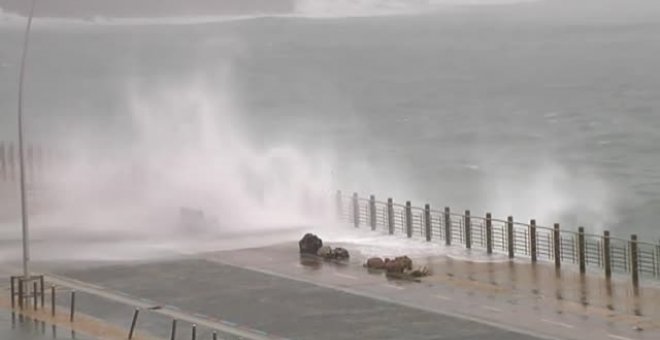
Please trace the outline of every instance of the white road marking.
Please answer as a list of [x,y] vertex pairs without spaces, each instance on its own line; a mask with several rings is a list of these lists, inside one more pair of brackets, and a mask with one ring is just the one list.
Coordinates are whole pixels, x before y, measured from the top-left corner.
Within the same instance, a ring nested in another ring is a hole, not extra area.
[[389,288],[400,290],[404,290],[406,288],[398,286],[391,284],[383,284],[382,286]]
[[[218,322],[208,319],[208,317],[200,317],[177,309],[173,309],[162,308],[151,312],[161,315],[206,327],[214,329],[248,339],[259,340],[269,340],[273,338],[263,334],[259,331],[225,325],[226,322]],[[97,286],[80,281],[50,274],[46,276],[48,281],[58,285],[67,287],[92,295],[128,305],[145,309],[152,306],[143,302],[129,295],[124,296],[101,286]]]
[[633,340],[633,339],[626,337],[625,337],[611,334],[607,334],[608,336],[609,337],[614,339],[623,340]]
[[571,329],[575,327],[574,326],[569,324],[564,323],[556,321],[554,321],[546,319],[540,319],[541,321],[552,324],[567,328]]
[[436,298],[448,301],[452,300],[451,298],[443,295],[434,295],[435,298],[436,296]]
[[332,274],[338,277],[354,280],[358,280],[358,277],[351,275],[339,273],[336,272]]
[[482,306],[483,309],[495,312],[504,312],[504,310],[502,310],[502,309],[490,306]]

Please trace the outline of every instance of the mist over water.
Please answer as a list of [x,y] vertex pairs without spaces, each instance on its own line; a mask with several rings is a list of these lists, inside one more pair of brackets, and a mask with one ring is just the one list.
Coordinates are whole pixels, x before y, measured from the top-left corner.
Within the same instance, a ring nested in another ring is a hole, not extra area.
[[[275,228],[290,228],[318,224],[330,217],[328,207],[331,197],[331,160],[319,153],[306,155],[287,145],[271,145],[259,146],[247,138],[239,121],[241,109],[234,101],[228,70],[221,70],[219,75],[211,77],[199,75],[147,87],[138,83],[126,87],[130,124],[128,145],[100,145],[81,136],[69,136],[67,152],[72,154],[71,160],[61,168],[48,188],[64,206],[57,209],[62,216],[62,223],[71,222],[90,228],[100,227],[115,232],[123,229],[132,235],[144,233],[157,235],[175,231],[181,236],[210,232],[226,233]],[[180,213],[181,208],[203,211],[204,217],[192,231],[183,229]]]

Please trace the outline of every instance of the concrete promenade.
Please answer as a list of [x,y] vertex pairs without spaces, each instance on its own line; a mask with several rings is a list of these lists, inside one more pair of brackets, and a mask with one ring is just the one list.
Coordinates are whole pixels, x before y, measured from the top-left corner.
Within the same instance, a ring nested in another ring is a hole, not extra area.
[[[138,331],[147,338],[168,339],[172,318],[180,320],[177,339],[188,339],[192,323],[199,325],[198,339],[210,339],[211,329],[217,329],[222,339],[502,339],[659,339],[660,333],[660,288],[647,285],[636,291],[631,286],[627,277],[616,278],[608,284],[599,274],[578,275],[577,268],[565,267],[558,274],[551,264],[531,265],[525,261],[516,262],[500,257],[485,258],[480,250],[473,252],[384,235],[356,242],[341,242],[348,239],[321,234],[328,244],[348,248],[352,256],[346,264],[299,256],[295,240],[253,248],[178,255],[167,260],[109,262],[68,261],[63,263],[35,263],[35,270],[51,274],[49,279],[60,287],[57,303],[64,310],[68,308],[67,291],[75,288],[79,294],[77,306],[80,312],[103,321],[118,334],[127,331],[133,309],[137,307],[150,311],[139,316]],[[371,273],[361,266],[367,257],[377,253],[388,256],[410,254],[416,264],[429,266],[434,274],[418,283],[388,279],[383,273]],[[17,273],[14,267],[0,268],[2,277]],[[7,288],[8,277],[0,286]],[[420,250],[416,245],[427,247]]]

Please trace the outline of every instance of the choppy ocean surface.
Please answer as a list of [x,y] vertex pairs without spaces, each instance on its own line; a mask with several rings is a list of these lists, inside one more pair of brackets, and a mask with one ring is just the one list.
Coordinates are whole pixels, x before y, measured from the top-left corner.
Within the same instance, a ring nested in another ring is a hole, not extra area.
[[[558,221],[571,228],[583,225],[596,233],[606,228],[623,237],[636,232],[648,241],[657,242],[660,199],[660,74],[656,57],[660,54],[660,15],[656,6],[618,11],[600,8],[588,0],[571,4],[560,0],[391,14],[398,8],[391,4],[372,14],[344,15],[338,10],[306,7],[321,14],[230,18],[222,20],[143,22],[102,21],[81,23],[62,20],[36,20],[26,81],[26,122],[30,139],[50,146],[85,149],[84,154],[124,154],[136,143],[157,153],[168,147],[158,143],[144,143],[144,131],[136,128],[136,109],[153,118],[170,109],[191,114],[163,128],[146,131],[176,144],[181,128],[211,124],[203,118],[210,114],[218,125],[215,152],[230,159],[222,166],[251,169],[252,158],[242,156],[247,143],[252,154],[278,154],[283,163],[281,176],[295,176],[298,167],[311,167],[327,190],[340,189],[425,204],[482,214],[489,210],[498,216],[514,215],[518,221],[536,217],[542,225]],[[9,19],[0,25],[0,141],[14,138],[15,97],[22,28]],[[204,132],[196,128],[185,136]],[[159,118],[146,121],[159,125]]]

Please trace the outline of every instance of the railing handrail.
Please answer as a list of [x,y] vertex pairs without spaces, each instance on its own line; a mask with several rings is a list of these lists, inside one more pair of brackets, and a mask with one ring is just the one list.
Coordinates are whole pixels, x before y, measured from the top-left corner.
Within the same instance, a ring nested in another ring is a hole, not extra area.
[[[516,221],[510,216],[505,219],[493,218],[490,213],[485,216],[474,215],[468,210],[463,213],[451,211],[447,206],[440,210],[429,205],[423,207],[413,206],[408,200],[404,205],[389,198],[387,202],[377,201],[373,195],[368,199],[362,198],[356,193],[351,196],[343,195],[338,191],[337,201],[340,205],[345,200],[352,203],[368,202],[367,209],[356,207],[348,210],[349,216],[358,228],[360,221],[365,221],[375,230],[378,226],[387,227],[389,234],[403,230],[410,238],[416,233],[426,237],[426,241],[431,241],[433,237],[441,237],[447,246],[458,243],[470,248],[474,246],[486,249],[488,253],[497,252],[508,253],[509,257],[522,256],[531,257],[532,261],[539,259],[554,261],[558,269],[563,262],[579,263],[581,273],[585,273],[585,267],[594,265],[605,269],[606,278],[610,278],[612,271],[633,273],[633,283],[637,284],[639,274],[660,278],[660,243],[639,241],[635,234],[628,239],[612,236],[607,230],[601,235],[585,232],[581,226],[578,231],[561,229],[557,223],[551,227],[539,225],[533,219],[528,223]],[[369,215],[369,208],[372,202],[386,206],[387,210],[383,216]],[[356,217],[350,215],[356,213],[361,215]],[[346,207],[339,205],[340,211]]]

